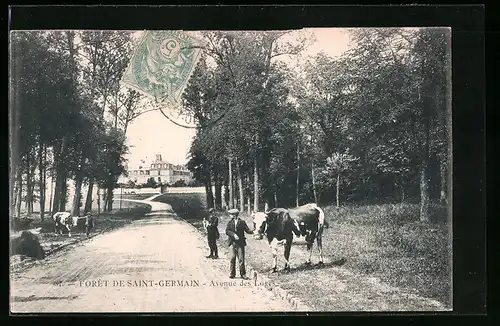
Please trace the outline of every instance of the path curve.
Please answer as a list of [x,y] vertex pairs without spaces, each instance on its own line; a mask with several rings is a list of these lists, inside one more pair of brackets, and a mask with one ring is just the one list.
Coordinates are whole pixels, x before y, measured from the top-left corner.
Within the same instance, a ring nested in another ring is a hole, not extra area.
[[161,194],[157,194],[152,196],[145,199],[140,200],[136,199],[117,199],[120,200],[130,202],[134,202],[143,204],[147,205],[151,208],[150,212],[145,215],[147,216],[157,216],[161,215],[174,216],[177,214],[173,211],[171,205],[153,200],[154,199],[160,196],[161,196]]

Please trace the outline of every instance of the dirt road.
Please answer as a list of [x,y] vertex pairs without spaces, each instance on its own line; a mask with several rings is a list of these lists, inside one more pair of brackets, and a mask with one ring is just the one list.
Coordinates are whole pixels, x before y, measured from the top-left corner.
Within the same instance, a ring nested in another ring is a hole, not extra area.
[[218,261],[205,258],[207,251],[204,239],[191,225],[167,216],[161,216],[139,221],[119,230],[96,237],[74,248],[58,253],[19,275],[13,275],[11,281],[11,312],[199,312],[206,311],[215,312],[286,311],[292,310],[286,303],[261,290],[254,286],[241,285],[242,280],[238,278],[231,281],[228,277],[228,262],[225,256]]

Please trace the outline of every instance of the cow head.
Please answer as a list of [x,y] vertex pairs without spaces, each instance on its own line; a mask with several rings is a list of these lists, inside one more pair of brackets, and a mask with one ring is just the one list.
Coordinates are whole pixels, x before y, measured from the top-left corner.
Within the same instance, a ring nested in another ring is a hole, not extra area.
[[267,227],[267,222],[268,214],[264,212],[254,212],[252,215],[254,227],[254,230],[257,231],[257,238],[262,239]]
[[77,216],[75,216],[71,218],[72,226],[72,227],[76,227],[78,226],[78,222],[81,220],[84,220],[82,219],[81,219]]

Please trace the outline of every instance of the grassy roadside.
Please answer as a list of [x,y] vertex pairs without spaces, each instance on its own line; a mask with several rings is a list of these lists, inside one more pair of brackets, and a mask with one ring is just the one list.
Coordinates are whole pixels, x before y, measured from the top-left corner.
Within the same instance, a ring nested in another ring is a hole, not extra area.
[[405,289],[415,289],[420,295],[438,300],[447,306],[451,306],[451,274],[452,270],[451,261],[451,229],[450,224],[446,222],[446,213],[442,207],[433,206],[431,219],[434,223],[422,223],[418,220],[419,214],[419,206],[410,204],[397,204],[342,208],[338,210],[333,207],[325,207],[325,214],[335,221],[336,228],[333,240],[336,254],[347,258],[349,262],[346,266],[364,274],[377,277],[391,285]]
[[[318,269],[304,269],[302,263],[307,257],[303,239],[295,239],[291,254],[292,272],[288,274],[280,273],[271,275],[273,281],[296,296],[301,297],[319,310],[327,310],[334,304],[338,307],[342,293],[336,288],[337,284],[327,275],[335,275],[337,279],[341,279],[343,270],[354,272],[357,278],[354,282],[351,278],[344,293],[358,292],[364,295],[363,284],[373,277],[399,289],[438,301],[449,307],[451,306],[451,250],[450,231],[442,212],[438,207],[433,207],[433,223],[423,224],[418,221],[418,206],[408,205],[384,205],[337,208],[328,206],[323,208],[331,227],[325,229],[324,244],[325,267]],[[177,214],[202,231],[201,219],[207,214],[203,194],[166,194],[154,200],[170,204]],[[265,273],[270,269],[271,255],[267,242],[263,240],[256,240],[251,236],[247,236],[247,260],[256,270]],[[221,235],[219,246],[226,246],[225,226],[230,218],[227,214],[221,213],[219,217],[219,228]],[[399,296],[383,295],[380,300],[387,300],[388,305],[401,306]],[[346,310],[363,304],[358,302],[350,302],[344,297]],[[251,226],[251,217],[242,213],[241,217]],[[313,252],[313,263],[317,262],[317,253]],[[283,264],[283,258],[279,256],[279,269]],[[337,263],[342,260],[346,261],[340,268]],[[418,302],[414,302],[411,306],[418,306]]]

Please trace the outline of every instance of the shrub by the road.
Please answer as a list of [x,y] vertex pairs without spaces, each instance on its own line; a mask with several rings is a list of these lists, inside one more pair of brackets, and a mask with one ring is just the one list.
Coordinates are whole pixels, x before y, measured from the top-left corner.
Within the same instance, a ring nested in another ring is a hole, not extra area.
[[37,236],[28,231],[23,231],[20,235],[11,239],[10,242],[11,255],[21,255],[36,259],[41,259],[45,258],[45,252],[41,245],[39,240]]

